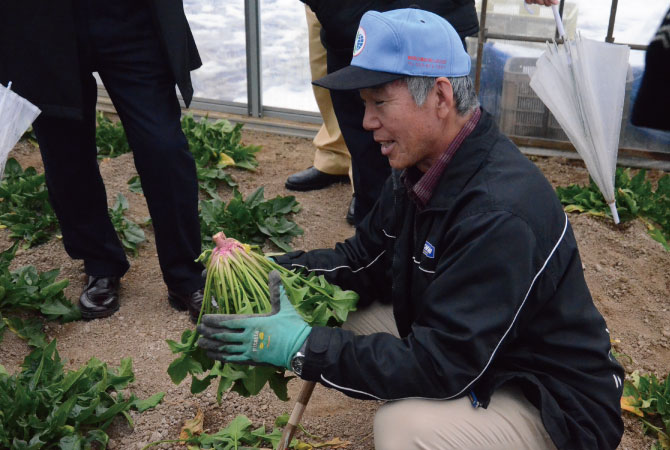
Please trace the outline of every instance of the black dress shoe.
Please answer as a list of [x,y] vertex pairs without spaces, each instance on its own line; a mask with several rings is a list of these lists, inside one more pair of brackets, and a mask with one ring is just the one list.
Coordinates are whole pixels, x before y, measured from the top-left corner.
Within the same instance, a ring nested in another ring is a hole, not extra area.
[[87,284],[82,293],[79,300],[79,306],[83,320],[88,320],[107,317],[115,313],[119,308],[119,301],[118,294],[120,283],[120,277],[97,277],[89,276]]
[[333,175],[322,172],[313,167],[307,169],[289,176],[284,184],[287,189],[298,191],[307,191],[321,189],[338,182],[348,182],[348,175]]
[[351,225],[355,225],[355,196],[352,196],[352,198],[350,202],[346,216],[346,221]]
[[172,307],[179,311],[184,311],[188,310],[190,318],[193,323],[197,323],[200,313],[204,296],[203,295],[203,289],[196,290],[196,291],[189,294],[181,294],[168,289],[168,301]]

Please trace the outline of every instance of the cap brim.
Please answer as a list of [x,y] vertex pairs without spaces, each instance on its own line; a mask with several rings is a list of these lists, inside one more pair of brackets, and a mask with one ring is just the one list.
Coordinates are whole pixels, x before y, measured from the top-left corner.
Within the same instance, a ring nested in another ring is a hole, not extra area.
[[394,73],[375,71],[366,69],[356,66],[350,65],[325,76],[312,82],[312,84],[332,90],[354,90],[374,87],[406,77],[406,75]]

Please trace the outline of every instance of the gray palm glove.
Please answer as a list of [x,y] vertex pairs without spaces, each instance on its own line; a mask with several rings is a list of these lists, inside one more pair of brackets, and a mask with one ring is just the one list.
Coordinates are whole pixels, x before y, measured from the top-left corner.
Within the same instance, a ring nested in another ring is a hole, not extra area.
[[205,314],[197,330],[202,335],[197,345],[205,349],[209,358],[231,363],[256,365],[265,364],[289,368],[291,360],[301,347],[311,331],[311,327],[302,319],[288,299],[278,271],[272,271],[269,276],[270,299],[272,310],[269,314],[245,315]]

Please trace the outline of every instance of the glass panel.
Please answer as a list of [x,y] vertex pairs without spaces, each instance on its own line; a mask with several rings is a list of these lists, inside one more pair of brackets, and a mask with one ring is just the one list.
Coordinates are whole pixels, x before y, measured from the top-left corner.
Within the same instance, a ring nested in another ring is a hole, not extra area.
[[299,110],[318,111],[312,91],[308,52],[308,42],[305,9],[304,4],[295,0],[261,0],[260,4],[261,24],[261,51],[263,102],[264,106],[272,106]]
[[184,0],[184,8],[200,54],[203,64],[200,68],[192,72],[192,77],[195,97],[236,102],[247,103],[244,1],[240,0],[233,1],[227,0]]

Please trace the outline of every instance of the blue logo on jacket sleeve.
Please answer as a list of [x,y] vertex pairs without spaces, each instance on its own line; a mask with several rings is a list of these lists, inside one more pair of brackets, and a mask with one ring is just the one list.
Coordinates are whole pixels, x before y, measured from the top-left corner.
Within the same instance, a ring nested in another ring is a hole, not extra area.
[[435,256],[435,250],[434,246],[427,241],[426,241],[423,248],[423,253],[426,257],[430,258],[434,258]]

